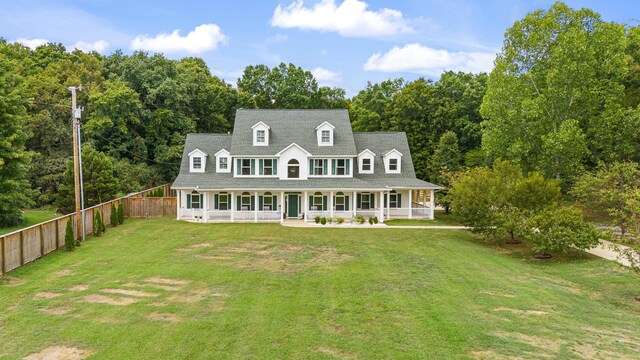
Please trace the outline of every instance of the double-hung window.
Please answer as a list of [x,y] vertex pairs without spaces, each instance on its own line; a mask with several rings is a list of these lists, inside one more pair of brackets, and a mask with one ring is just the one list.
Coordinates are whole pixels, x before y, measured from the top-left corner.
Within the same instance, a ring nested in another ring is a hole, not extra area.
[[202,158],[200,157],[194,157],[193,160],[193,169],[201,169],[202,165]]
[[321,137],[322,144],[323,143],[329,143],[331,142],[330,135],[330,130],[322,130]]
[[263,174],[266,175],[273,175],[273,159],[264,159],[263,166]]
[[362,159],[362,170],[365,171],[371,171],[371,159],[367,158],[363,158],[365,159]]
[[269,211],[273,210],[273,197],[270,195],[268,195],[264,194],[267,195],[263,197],[263,211]]
[[323,175],[325,174],[324,165],[324,160],[322,159],[314,159],[314,170],[313,174],[316,175]]
[[222,170],[227,170],[228,166],[228,158],[226,157],[220,157],[219,160],[219,168]]
[[336,175],[346,175],[346,160],[344,159],[337,159],[336,166]]
[[335,196],[335,210],[338,211],[344,211],[345,209],[345,196],[341,193],[337,193],[339,194]]
[[218,198],[218,209],[224,211],[228,210],[229,200],[229,196],[230,195],[221,193]]
[[256,135],[256,142],[259,143],[265,143],[265,130],[257,130]]
[[370,194],[368,193],[362,193],[361,196],[361,209],[366,210],[370,209]]
[[398,195],[395,193],[390,193],[389,196],[389,207],[392,208],[397,208],[397,199]]
[[242,159],[241,168],[242,171],[241,172],[242,175],[251,175],[251,160],[249,159]]
[[323,210],[323,197],[321,193],[316,193],[313,197],[312,209],[315,210]]
[[251,197],[249,193],[248,192],[244,192],[241,196],[241,210],[246,211],[251,210]]
[[398,169],[398,159],[392,158],[394,159],[389,159],[389,170],[392,171],[397,171]]

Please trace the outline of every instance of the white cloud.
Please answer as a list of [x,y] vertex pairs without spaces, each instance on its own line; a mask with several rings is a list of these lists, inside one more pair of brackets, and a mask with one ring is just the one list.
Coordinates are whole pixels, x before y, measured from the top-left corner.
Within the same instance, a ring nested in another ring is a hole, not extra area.
[[10,42],[17,43],[19,43],[32,49],[32,50],[36,49],[39,46],[43,45],[49,42],[47,39],[36,38],[32,39],[22,38],[18,38]]
[[215,24],[203,24],[198,26],[192,31],[185,36],[180,36],[180,30],[175,30],[169,34],[161,33],[152,38],[147,35],[138,35],[131,41],[130,48],[134,50],[145,50],[170,53],[173,52],[185,52],[195,54],[199,54],[211,50],[215,50],[219,43],[226,44],[228,38],[222,33],[220,27]]
[[97,40],[99,41],[91,42],[79,41],[74,44],[71,48],[75,48],[84,52],[88,52],[95,51],[99,53],[103,53],[109,47],[109,43],[104,40]]
[[316,67],[310,71],[318,82],[333,83],[338,83],[342,80],[339,74],[337,73],[321,67]]
[[396,46],[386,53],[382,54],[378,53],[374,54],[368,59],[363,68],[368,71],[391,72],[409,72],[427,75],[438,76],[443,72],[449,70],[478,73],[479,72],[488,72],[493,68],[493,64],[496,54],[489,52],[452,52],[432,48],[417,43],[413,43],[400,47]]
[[280,5],[276,6],[271,22],[272,26],[284,28],[297,28],[307,30],[312,30],[332,32],[337,32],[343,36],[358,37],[370,37],[387,36],[414,31],[404,18],[401,11],[386,8],[376,11],[367,10],[368,5],[365,1],[353,0],[344,0],[340,5],[336,5],[335,0],[323,0],[310,8],[304,6],[303,0],[296,0],[285,8]]

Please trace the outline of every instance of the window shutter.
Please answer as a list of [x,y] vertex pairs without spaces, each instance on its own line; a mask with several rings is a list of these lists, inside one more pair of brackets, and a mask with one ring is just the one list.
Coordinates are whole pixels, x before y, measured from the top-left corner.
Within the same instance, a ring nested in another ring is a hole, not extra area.
[[263,159],[259,159],[259,175],[263,175],[264,173],[264,163]]
[[240,212],[242,204],[241,203],[241,196],[237,196],[236,207],[238,212],[239,210]]
[[278,209],[277,200],[277,196],[274,195],[272,199],[272,208],[273,206],[272,210],[274,210],[274,211]]
[[251,168],[250,173],[251,175],[255,175],[255,159],[251,159]]
[[388,205],[387,200],[387,196],[384,196],[384,206],[386,209]]
[[241,175],[241,159],[237,159],[236,166],[237,164],[236,169],[236,173],[237,175]]
[[272,164],[273,162],[273,169],[272,171],[273,175],[277,175],[278,166],[277,165],[277,159],[273,159]]
[[323,211],[325,211],[327,210],[327,196],[323,196],[322,199],[323,205],[322,203]]
[[216,194],[214,196],[214,209],[219,209],[219,196],[220,195]]
[[250,199],[251,204],[250,205],[250,210],[253,211],[255,210],[255,196],[251,196]]
[[328,161],[329,160],[325,159],[323,161],[323,175],[327,175],[328,173]]
[[401,194],[397,194],[397,208],[401,208],[402,207],[401,202]]
[[350,159],[346,159],[345,162],[345,175],[349,175],[350,173]]
[[259,200],[257,201],[259,201],[258,208],[260,210],[264,210],[263,205],[264,201],[263,200],[263,196],[259,196]]
[[357,208],[361,208],[361,194],[357,194],[356,202]]
[[187,194],[187,208],[190,209],[191,207],[191,194]]
[[309,200],[308,205],[309,209],[307,210],[313,210],[313,196],[309,196]]
[[314,161],[313,159],[309,159],[309,175],[313,175],[314,173]]
[[350,209],[350,200],[349,202],[350,197],[348,196],[346,196],[344,197],[345,201],[344,199],[345,202],[344,206],[345,211],[349,211]]
[[331,175],[335,175],[336,173],[336,159],[332,159],[332,170]]
[[375,209],[375,193],[371,193],[370,196],[370,207],[373,209]]

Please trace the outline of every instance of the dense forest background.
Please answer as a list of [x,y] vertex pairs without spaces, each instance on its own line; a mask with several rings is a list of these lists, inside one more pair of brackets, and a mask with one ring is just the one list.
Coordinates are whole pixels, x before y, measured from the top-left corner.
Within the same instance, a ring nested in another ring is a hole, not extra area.
[[352,98],[347,98],[343,89],[320,86],[311,73],[293,64],[247,66],[236,84],[230,84],[213,75],[202,59],[191,57],[173,61],[160,54],[137,52],[127,56],[119,50],[107,56],[66,49],[60,44],[47,44],[34,49],[0,39],[0,223],[9,224],[19,220],[19,208],[55,204],[62,212],[72,211],[72,141],[69,86],[83,85],[77,101],[82,108],[83,158],[87,205],[91,205],[115,196],[172,181],[177,174],[186,133],[232,131],[235,111],[240,108],[343,108],[349,111],[354,131],[406,131],[418,178],[441,184],[444,171],[491,164],[498,158],[511,160],[527,171],[539,171],[546,176],[560,179],[565,189],[571,186],[576,176],[601,162],[640,161],[640,29],[628,25],[604,22],[598,14],[586,9],[574,10],[559,2],[548,9],[531,13],[507,30],[502,51],[498,54],[491,74],[443,73],[438,81],[422,78],[410,82],[400,78],[369,84]]

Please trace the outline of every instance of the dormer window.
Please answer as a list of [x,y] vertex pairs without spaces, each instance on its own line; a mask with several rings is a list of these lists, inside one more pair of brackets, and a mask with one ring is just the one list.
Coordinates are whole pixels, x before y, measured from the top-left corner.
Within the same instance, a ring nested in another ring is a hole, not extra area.
[[270,127],[266,124],[261,121],[252,126],[253,136],[253,146],[269,146],[269,135]]
[[322,134],[321,139],[322,143],[330,143],[331,138],[330,134],[332,133],[328,130],[322,130]]
[[331,124],[327,122],[325,122],[316,127],[318,146],[333,146],[334,135],[334,131],[335,127]]
[[215,154],[216,160],[216,172],[219,173],[227,173],[231,172],[230,163],[231,165],[230,154],[226,149],[222,149]]
[[385,173],[401,173],[401,159],[403,155],[402,153],[395,149],[392,150],[383,155],[383,160],[385,167]]
[[374,162],[375,154],[371,151],[367,149],[361,152],[358,156],[359,173],[364,174],[374,174]]
[[189,168],[190,172],[195,173],[205,173],[206,160],[207,154],[200,150],[199,149],[195,149],[188,154],[189,158]]

